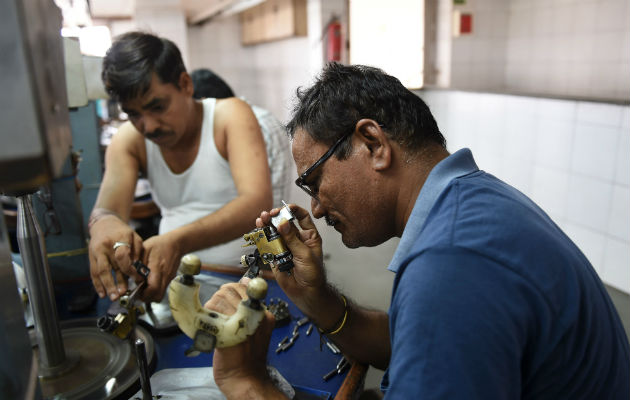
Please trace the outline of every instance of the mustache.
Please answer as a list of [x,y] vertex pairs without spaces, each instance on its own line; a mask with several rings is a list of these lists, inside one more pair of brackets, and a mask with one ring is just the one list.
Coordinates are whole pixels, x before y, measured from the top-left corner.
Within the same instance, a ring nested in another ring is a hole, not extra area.
[[144,136],[148,139],[152,139],[171,133],[171,131],[161,130],[162,129],[157,129],[152,132],[145,132]]

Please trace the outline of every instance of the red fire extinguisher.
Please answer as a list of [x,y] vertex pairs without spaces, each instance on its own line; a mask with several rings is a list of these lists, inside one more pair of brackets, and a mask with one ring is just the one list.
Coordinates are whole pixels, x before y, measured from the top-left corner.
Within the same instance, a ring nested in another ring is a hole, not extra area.
[[327,40],[326,53],[326,61],[330,62],[335,61],[341,61],[342,35],[342,27],[340,22],[336,19],[332,19],[328,24],[326,31]]

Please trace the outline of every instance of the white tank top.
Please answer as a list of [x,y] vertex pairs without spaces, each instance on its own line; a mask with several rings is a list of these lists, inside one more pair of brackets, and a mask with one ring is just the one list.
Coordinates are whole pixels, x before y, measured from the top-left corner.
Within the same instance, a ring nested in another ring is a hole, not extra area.
[[[216,99],[203,99],[203,117],[199,150],[193,164],[184,172],[177,174],[173,173],[164,160],[158,146],[149,140],[145,140],[147,156],[147,173],[151,188],[152,198],[159,207],[162,215],[159,230],[161,234],[190,223],[214,212],[238,196],[228,163],[217,150],[214,140],[213,128]],[[225,264],[238,266],[243,252],[241,246],[245,241],[240,237],[235,240],[206,249],[195,251],[203,263]]]

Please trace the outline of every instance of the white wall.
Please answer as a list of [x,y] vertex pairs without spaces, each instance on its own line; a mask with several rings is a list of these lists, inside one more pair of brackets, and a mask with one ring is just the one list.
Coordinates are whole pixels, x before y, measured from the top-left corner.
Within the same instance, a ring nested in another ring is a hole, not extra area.
[[452,152],[464,147],[470,147],[480,167],[519,189],[539,204],[576,243],[589,259],[604,282],[630,294],[630,106],[580,101],[555,100],[532,97],[450,91],[428,91],[418,92],[432,110]]
[[629,101],[630,97],[630,0],[475,0],[454,8],[473,14],[473,34],[453,38],[452,71],[452,88],[490,91],[503,91],[541,95],[569,96],[586,98]]
[[630,0],[595,0],[549,1],[511,0],[509,8],[509,34],[507,40],[506,89],[511,90],[526,91],[530,93],[554,94],[592,98],[630,100]]
[[[466,13],[471,13],[473,17],[473,33],[452,38],[451,71],[451,87],[461,89],[480,89],[492,91],[502,91],[506,85],[504,81],[506,60],[506,38],[508,30],[508,8],[509,2],[504,0],[476,0],[469,1],[463,6],[453,6],[453,9]],[[450,25],[451,17],[447,14],[440,14],[440,18],[446,18],[440,23]]]
[[452,4],[452,0],[437,0],[437,17],[438,21],[436,31],[436,55],[435,66],[437,70],[436,75],[436,86],[444,88],[451,86],[452,51],[452,26],[451,22]]
[[196,27],[189,27],[188,32],[190,51],[190,61],[189,70],[204,67],[212,69],[229,84],[237,95],[244,96],[253,103],[267,109],[283,121],[287,118],[294,90],[299,86],[308,84],[310,77],[309,45],[308,38],[294,38],[252,46],[243,47],[240,43],[240,23],[237,15]]
[[294,97],[296,88],[300,86],[308,86],[314,77],[321,69],[323,65],[322,31],[324,26],[333,14],[340,16],[345,15],[345,2],[328,0],[308,0],[307,5],[307,37],[296,37],[250,46],[242,46],[240,42],[240,23],[237,15],[222,19],[213,20],[203,25],[188,27],[188,38],[190,49],[190,69],[205,67],[210,68],[224,78],[237,94],[244,96],[254,103],[269,110],[283,122],[288,120]]

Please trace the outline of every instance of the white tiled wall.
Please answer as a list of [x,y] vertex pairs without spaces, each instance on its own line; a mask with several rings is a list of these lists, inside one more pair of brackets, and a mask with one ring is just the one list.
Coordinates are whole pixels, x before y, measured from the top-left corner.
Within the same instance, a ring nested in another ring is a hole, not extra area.
[[452,53],[451,49],[452,45],[452,27],[451,23],[452,1],[444,0],[437,0],[437,18],[438,20],[436,34],[436,55],[435,66],[437,70],[436,83],[436,87],[450,87],[451,81],[451,61]]
[[630,106],[580,101],[556,100],[531,97],[454,91],[428,90],[417,92],[429,105],[446,137],[451,152],[463,147],[471,148],[480,167],[518,188],[540,205],[578,245],[607,284],[630,294]]
[[238,96],[244,96],[255,104],[269,110],[282,121],[287,121],[296,88],[310,84],[313,76],[321,70],[323,63],[322,34],[323,28],[333,14],[342,17],[347,13],[344,2],[333,0],[307,0],[307,37],[295,37],[267,43],[243,47],[240,41],[240,24],[238,15],[218,20],[199,26],[188,27],[189,69],[205,67],[210,68],[226,80]]
[[280,119],[285,120],[289,110],[292,97],[297,86],[308,84],[310,77],[310,47],[307,37],[292,38],[253,46],[243,47],[240,42],[240,26],[238,14],[230,17],[200,26],[188,27],[190,70],[204,67],[212,69],[229,84],[237,95],[244,96],[253,103],[270,111]]
[[[452,38],[451,73],[451,86],[455,88],[466,89],[503,90],[505,84],[504,80],[506,59],[506,38],[508,34],[508,20],[509,2],[504,0],[476,0],[467,2],[462,6],[453,6],[454,10],[472,14],[473,20],[473,33]],[[450,26],[450,15],[446,15],[446,19],[441,22]]]
[[547,94],[602,99],[615,99],[627,101],[630,97],[630,0],[476,0],[453,8],[473,14],[473,34],[452,38],[452,87],[462,89],[491,90],[506,90],[520,93]]

